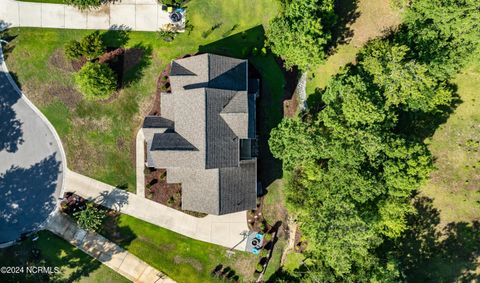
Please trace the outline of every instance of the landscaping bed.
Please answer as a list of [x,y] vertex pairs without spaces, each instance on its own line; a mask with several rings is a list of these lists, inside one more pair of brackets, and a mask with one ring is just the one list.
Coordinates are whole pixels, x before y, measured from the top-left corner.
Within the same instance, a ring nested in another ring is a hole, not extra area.
[[144,172],[145,172],[145,182],[146,186],[145,193],[145,197],[149,199],[167,206],[188,214],[197,217],[204,217],[208,215],[204,213],[184,210],[181,209],[182,203],[182,191],[181,184],[175,183],[167,183],[166,175],[167,175],[166,169],[162,169],[146,168]]

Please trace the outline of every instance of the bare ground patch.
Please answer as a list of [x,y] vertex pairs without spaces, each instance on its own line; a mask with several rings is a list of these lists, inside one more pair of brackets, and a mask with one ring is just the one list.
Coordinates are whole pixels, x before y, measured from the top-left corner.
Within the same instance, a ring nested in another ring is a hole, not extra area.
[[64,50],[63,48],[58,48],[53,52],[48,61],[49,64],[54,67],[61,70],[68,72],[74,72],[75,70],[70,61],[65,57]]
[[350,43],[359,48],[369,40],[383,35],[391,29],[396,27],[401,23],[401,19],[399,11],[394,10],[390,1],[386,0],[359,0],[357,10],[359,14],[358,18],[350,25],[353,35]]
[[193,268],[199,272],[203,270],[203,266],[200,261],[197,260],[193,258],[187,258],[177,255],[174,258],[174,263],[177,264],[188,264],[192,266]]
[[49,85],[44,85],[45,89],[43,92],[46,94],[53,96],[57,98],[61,101],[71,110],[75,109],[78,104],[82,101],[83,97],[81,93],[80,93],[72,87],[68,86],[64,86],[55,84],[47,84]]

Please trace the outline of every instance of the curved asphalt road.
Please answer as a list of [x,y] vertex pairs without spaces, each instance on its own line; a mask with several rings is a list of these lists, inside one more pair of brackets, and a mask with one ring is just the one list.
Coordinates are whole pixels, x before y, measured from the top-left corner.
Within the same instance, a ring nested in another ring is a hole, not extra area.
[[57,208],[57,201],[62,191],[63,183],[63,173],[66,167],[63,149],[59,139],[53,128],[45,118],[21,92],[11,78],[6,67],[0,47],[0,245],[17,239],[24,233],[37,230],[42,227],[47,218]]

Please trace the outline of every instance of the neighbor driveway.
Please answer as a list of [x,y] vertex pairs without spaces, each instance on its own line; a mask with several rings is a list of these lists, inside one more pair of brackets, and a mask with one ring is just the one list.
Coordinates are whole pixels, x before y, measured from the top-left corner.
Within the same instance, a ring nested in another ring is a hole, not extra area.
[[16,240],[24,233],[39,229],[48,217],[56,208],[58,198],[62,191],[64,167],[66,167],[64,153],[60,141],[53,128],[33,104],[22,94],[9,74],[0,48],[0,244]]
[[60,4],[37,3],[16,1],[12,0],[0,0],[0,21],[11,27],[35,27],[54,28],[77,29],[97,29],[126,28],[137,31],[157,31],[170,22],[169,13],[163,10],[156,0],[127,0],[117,1],[104,5],[97,9],[86,11],[81,11],[71,6]]

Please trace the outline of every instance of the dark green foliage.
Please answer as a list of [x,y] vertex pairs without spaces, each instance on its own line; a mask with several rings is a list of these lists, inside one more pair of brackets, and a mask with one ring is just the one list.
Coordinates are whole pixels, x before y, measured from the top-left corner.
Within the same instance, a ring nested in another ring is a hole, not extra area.
[[103,2],[102,0],[64,0],[65,3],[69,5],[75,6],[77,8],[81,10],[85,10],[99,7]]
[[87,203],[86,208],[83,210],[74,213],[73,215],[78,225],[82,228],[86,230],[93,231],[97,231],[100,227],[102,223],[105,216],[105,212],[99,209],[92,203]]
[[309,113],[302,119],[284,119],[280,125],[272,131],[269,143],[273,156],[282,159],[288,182],[286,193],[288,205],[295,213],[310,247],[308,257],[311,261],[307,278],[302,274],[302,279],[320,282],[401,282],[401,273],[395,260],[376,252],[385,239],[397,239],[407,228],[406,217],[415,211],[411,203],[412,195],[428,177],[432,167],[431,155],[420,137],[416,137],[414,132],[404,136],[399,129],[409,113],[420,113],[424,116],[440,114],[452,101],[453,92],[447,79],[458,70],[476,49],[480,40],[478,23],[473,20],[480,17],[480,4],[472,0],[416,0],[407,12],[406,22],[397,33],[388,38],[372,41],[360,51],[355,65],[348,66],[331,80],[325,90],[321,90],[321,100],[324,107],[319,113]]
[[100,33],[98,30],[84,37],[80,42],[81,50],[83,51],[83,55],[88,59],[91,60],[96,58],[103,54],[105,50],[105,47]]
[[398,33],[397,40],[410,46],[415,53],[415,57],[421,62],[429,64],[429,70],[437,76],[445,79],[456,73],[468,60],[470,54],[476,50],[480,42],[480,1],[476,0],[419,0],[415,1],[411,1],[411,5],[407,11],[405,17],[405,24],[401,33]]
[[182,0],[159,0],[159,3],[170,6],[179,6],[183,5],[183,4],[188,1]]
[[83,54],[83,52],[82,50],[79,42],[75,40],[72,40],[67,43],[64,45],[65,53],[66,57],[70,59],[76,59],[80,58]]
[[324,59],[326,46],[331,38],[331,28],[335,21],[335,17],[332,0],[293,0],[291,1],[283,1],[283,12],[271,22],[266,31],[267,42],[272,52],[280,56],[285,62],[285,67],[290,68],[297,65],[301,70],[308,70],[310,66],[318,65]]
[[95,63],[87,62],[82,68],[75,76],[75,80],[78,86],[78,87],[87,99],[92,99],[92,100],[108,98],[117,87],[117,80],[116,75],[109,66],[96,62]]
[[102,36],[98,30],[92,33],[87,35],[80,40],[80,42],[75,40],[69,41],[65,46],[65,53],[68,58],[73,59],[77,59],[83,56],[89,60],[92,60],[97,58],[105,52],[105,46],[103,41]]

